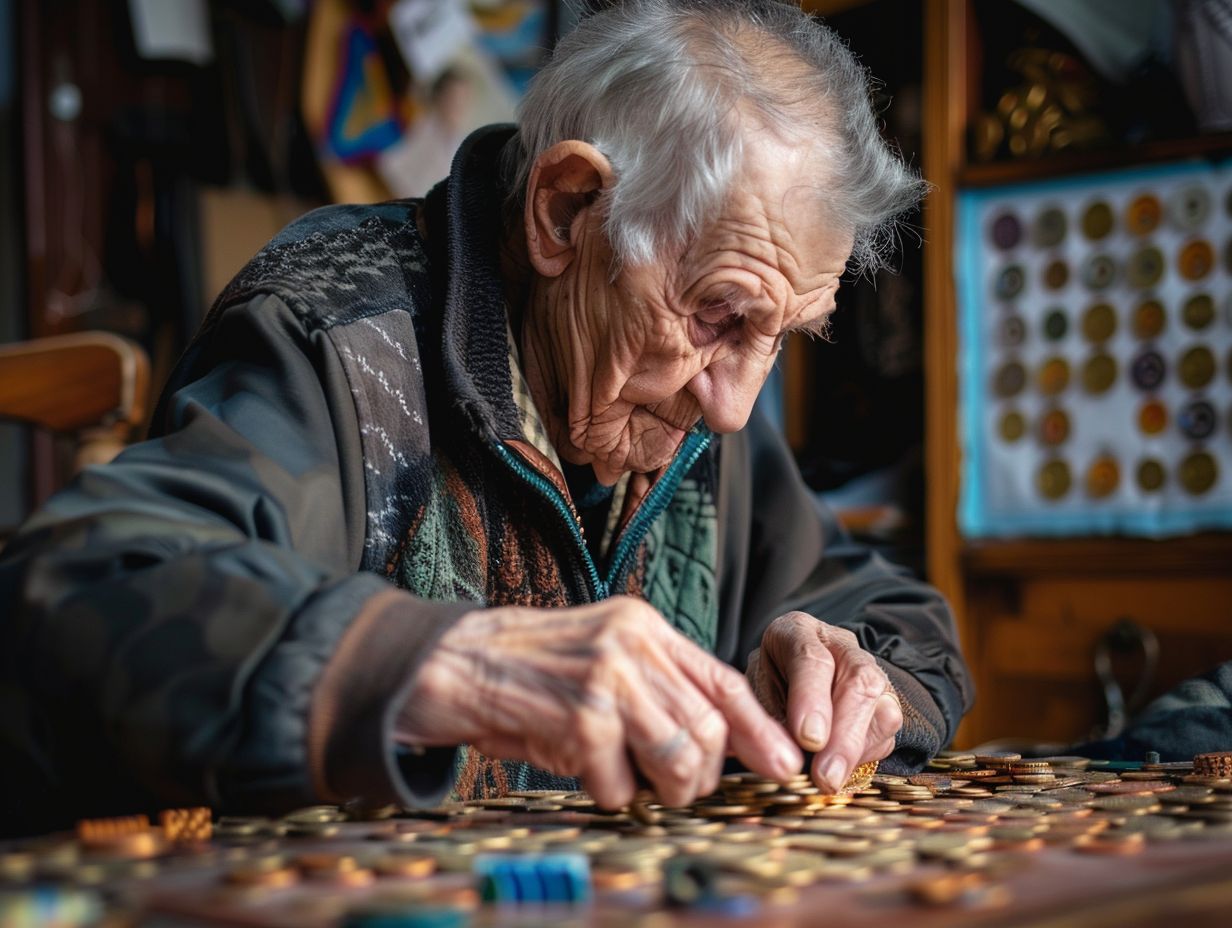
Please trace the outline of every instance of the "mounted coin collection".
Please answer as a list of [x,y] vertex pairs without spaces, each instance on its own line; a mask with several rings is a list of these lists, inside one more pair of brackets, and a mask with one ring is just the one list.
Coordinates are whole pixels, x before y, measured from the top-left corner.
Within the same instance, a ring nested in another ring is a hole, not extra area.
[[959,193],[956,268],[962,345],[960,351],[963,478],[958,524],[966,537],[1113,534],[1161,536],[1232,526],[1232,161],[1217,165],[1189,163]]

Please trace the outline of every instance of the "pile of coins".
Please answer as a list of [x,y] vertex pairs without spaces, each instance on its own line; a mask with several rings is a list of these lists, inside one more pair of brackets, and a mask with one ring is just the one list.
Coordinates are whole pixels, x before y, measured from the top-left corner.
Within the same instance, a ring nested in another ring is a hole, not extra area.
[[[626,810],[603,811],[584,792],[522,792],[424,809],[310,807],[280,818],[224,817],[213,823],[210,841],[174,841],[139,818],[83,823],[77,836],[47,838],[0,850],[0,887],[41,892],[50,884],[73,894],[93,886],[128,887],[135,905],[166,876],[188,900],[177,907],[239,916],[256,906],[268,915],[282,901],[295,912],[310,904],[327,925],[371,909],[381,914],[408,902],[468,911],[501,899],[502,885],[516,888],[515,901],[527,899],[528,873],[548,888],[544,873],[562,883],[559,894],[543,889],[542,897],[702,907],[731,914],[763,906],[791,906],[806,886],[898,880],[903,900],[924,905],[1002,905],[1010,898],[1005,876],[1045,849],[1088,855],[1132,855],[1157,841],[1232,839],[1232,752],[1202,755],[1192,763],[1109,764],[1078,757],[1024,758],[1016,753],[947,753],[915,776],[891,776],[865,767],[842,795],[826,795],[801,774],[784,785],[746,772],[724,776],[718,792],[683,808],[665,807],[646,795]],[[199,815],[186,810],[163,821],[199,823]]]

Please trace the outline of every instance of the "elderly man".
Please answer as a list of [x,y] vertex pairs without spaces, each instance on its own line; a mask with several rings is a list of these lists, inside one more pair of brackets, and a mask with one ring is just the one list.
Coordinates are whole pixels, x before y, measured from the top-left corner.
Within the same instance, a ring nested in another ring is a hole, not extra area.
[[807,492],[781,439],[750,411],[785,337],[824,331],[844,268],[875,266],[894,217],[917,202],[922,186],[879,139],[864,74],[836,36],[794,8],[768,0],[632,0],[581,22],[526,97],[519,127],[480,130],[463,145],[450,177],[423,200],[325,209],[298,220],[261,252],[224,292],[167,386],[149,440],[81,478],[30,521],[4,555],[3,695],[8,816],[40,825],[59,817],[200,800],[224,809],[275,808],[317,799],[425,804],[443,796],[582,783],[604,807],[629,802],[640,773],[670,805],[713,790],[729,753],[757,772],[783,780],[801,770],[805,748],[818,786],[836,791],[859,762],[886,758],[895,771],[916,768],[949,739],[971,696],[951,619],[937,594],[851,543]]

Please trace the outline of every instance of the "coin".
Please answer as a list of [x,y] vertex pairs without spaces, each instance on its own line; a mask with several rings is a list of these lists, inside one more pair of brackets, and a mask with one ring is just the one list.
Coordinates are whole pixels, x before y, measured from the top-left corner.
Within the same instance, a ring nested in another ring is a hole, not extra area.
[[1197,345],[1186,350],[1178,361],[1178,372],[1180,380],[1190,389],[1199,389],[1209,384],[1214,377],[1216,370],[1216,361],[1214,355],[1209,348],[1204,345]]
[[1169,216],[1174,225],[1183,230],[1193,230],[1204,224],[1209,216],[1211,209],[1211,196],[1203,186],[1192,185],[1184,188],[1172,196],[1169,203]]
[[1002,320],[1001,329],[1001,342],[1008,347],[1017,347],[1025,340],[1026,330],[1022,317],[1015,315],[1009,315]]
[[1069,281],[1069,266],[1063,259],[1055,259],[1046,264],[1042,273],[1042,281],[1046,289],[1058,290],[1064,287]]
[[1002,250],[1009,250],[1018,245],[1022,237],[1022,224],[1015,214],[1011,212],[1006,212],[999,215],[993,220],[990,233],[991,240],[996,247]]
[[1187,280],[1194,281],[1204,278],[1213,270],[1215,262],[1214,250],[1211,244],[1204,240],[1194,240],[1182,247],[1177,257],[1177,265],[1180,275]]
[[1065,461],[1054,459],[1043,464],[1037,474],[1037,487],[1041,495],[1047,499],[1054,500],[1064,497],[1069,491],[1072,481],[1069,466]]
[[1002,439],[1008,443],[1017,442],[1026,432],[1026,422],[1022,414],[1015,410],[1011,410],[1002,415],[998,424],[998,431]]
[[1159,225],[1162,218],[1163,208],[1158,198],[1150,194],[1143,194],[1134,198],[1127,207],[1125,217],[1125,224],[1128,231],[1132,234],[1138,236],[1144,236],[1154,231]]
[[1137,289],[1148,289],[1158,283],[1162,277],[1165,267],[1165,261],[1162,251],[1156,246],[1146,246],[1134,252],[1129,259],[1126,272],[1129,285]]
[[1053,357],[1046,360],[1041,366],[1037,374],[1037,385],[1040,392],[1047,396],[1054,396],[1063,392],[1069,384],[1070,374],[1069,363],[1062,357]]
[[1156,300],[1148,300],[1138,305],[1134,312],[1132,325],[1134,334],[1140,339],[1149,339],[1157,337],[1164,329],[1166,321],[1166,315],[1163,305]]
[[1218,478],[1218,468],[1214,457],[1206,451],[1190,453],[1182,460],[1178,469],[1178,477],[1181,484],[1186,491],[1192,495],[1202,495],[1213,487]]
[[1013,264],[1004,268],[999,272],[995,284],[995,292],[997,297],[1002,300],[1010,300],[1018,296],[1023,291],[1025,284],[1025,276],[1022,266]]
[[1163,356],[1156,350],[1147,350],[1135,357],[1131,365],[1131,379],[1138,388],[1147,391],[1153,390],[1159,387],[1164,380],[1166,372],[1166,366]]
[[1214,301],[1209,294],[1202,293],[1191,296],[1182,306],[1181,319],[1188,328],[1201,331],[1211,325],[1215,317],[1215,310]]
[[1070,420],[1068,415],[1062,408],[1053,408],[1046,411],[1039,421],[1039,437],[1042,443],[1047,446],[1054,447],[1060,445],[1070,436]]
[[1064,240],[1067,229],[1067,220],[1064,211],[1057,207],[1048,207],[1041,211],[1036,218],[1033,230],[1033,240],[1037,248],[1050,248],[1059,244]]
[[1025,367],[1019,362],[1015,360],[1006,363],[999,368],[995,374],[993,387],[995,394],[1006,399],[1018,394],[1026,384],[1027,376]]
[[1096,201],[1086,208],[1082,216],[1081,225],[1084,235],[1091,240],[1099,240],[1105,238],[1112,230],[1114,223],[1114,215],[1112,209],[1106,202]]
[[1138,418],[1139,429],[1146,435],[1159,435],[1166,429],[1168,422],[1168,413],[1167,408],[1160,400],[1152,399],[1145,402],[1139,409]]
[[1101,455],[1094,460],[1088,469],[1085,482],[1086,489],[1088,496],[1097,499],[1102,499],[1111,495],[1118,487],[1120,480],[1119,466],[1115,458],[1108,455]]
[[1177,422],[1182,433],[1188,438],[1194,440],[1202,440],[1208,438],[1214,431],[1216,424],[1216,415],[1213,405],[1205,400],[1196,400],[1188,403],[1183,407],[1178,415]]
[[1117,317],[1114,309],[1110,304],[1101,302],[1092,305],[1084,313],[1081,324],[1084,337],[1090,342],[1101,342],[1107,340],[1115,333],[1117,326]]
[[1083,387],[1089,393],[1098,395],[1105,392],[1113,386],[1117,376],[1117,364],[1114,358],[1106,353],[1097,353],[1089,358],[1083,365],[1082,376]]
[[1059,308],[1052,308],[1046,315],[1043,322],[1043,334],[1048,341],[1058,341],[1065,337],[1068,330],[1068,319],[1064,311]]
[[1109,254],[1095,254],[1088,258],[1083,266],[1082,277],[1084,284],[1091,290],[1102,290],[1108,288],[1115,282],[1117,274],[1117,266],[1115,261]]

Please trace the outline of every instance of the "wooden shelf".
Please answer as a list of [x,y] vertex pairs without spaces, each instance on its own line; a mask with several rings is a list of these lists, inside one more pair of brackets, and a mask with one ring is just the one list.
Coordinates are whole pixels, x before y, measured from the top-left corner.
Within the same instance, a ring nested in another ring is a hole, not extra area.
[[958,170],[957,184],[964,187],[985,187],[1096,171],[1109,170],[1193,158],[1216,159],[1232,155],[1232,131],[1190,138],[1146,143],[1141,145],[1106,150],[1066,153],[1033,160],[991,162],[980,164],[968,164]]
[[1207,533],[1198,535],[1157,540],[1124,538],[1037,539],[973,542],[967,543],[962,553],[962,563],[970,574],[987,576],[1002,575],[1020,577],[1029,575],[1134,576],[1211,574],[1232,576],[1232,534]]

